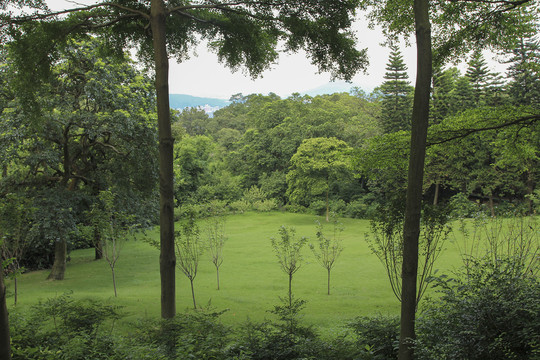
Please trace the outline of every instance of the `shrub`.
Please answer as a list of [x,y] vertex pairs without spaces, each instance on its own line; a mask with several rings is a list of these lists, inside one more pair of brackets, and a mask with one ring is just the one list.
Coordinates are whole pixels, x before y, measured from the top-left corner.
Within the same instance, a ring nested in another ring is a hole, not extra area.
[[502,359],[531,359],[540,357],[540,283],[536,277],[524,275],[519,268],[520,264],[509,259],[499,260],[499,264],[494,264],[490,261],[476,261],[454,278],[442,276],[435,279],[435,284],[441,296],[438,300],[430,300],[418,320],[418,356],[422,359]]
[[265,200],[256,201],[253,203],[253,207],[256,211],[265,212],[266,212],[278,209],[278,204],[276,199],[269,199]]
[[478,205],[468,199],[467,195],[463,193],[459,193],[451,197],[450,201],[450,205],[452,210],[450,215],[454,218],[470,218],[474,216],[474,215],[478,213],[479,209]]
[[86,359],[125,359],[126,357],[116,351],[116,338],[111,335],[113,324],[120,316],[119,307],[112,305],[108,305],[93,299],[73,300],[68,293],[42,302],[34,306],[28,314],[20,314],[10,317],[10,328],[12,336],[13,359],[29,360],[34,359],[67,359],[71,360]]
[[167,359],[230,359],[228,354],[232,339],[230,329],[219,322],[219,317],[224,311],[219,312],[207,309],[195,311],[184,314],[178,314],[172,319],[153,321],[148,320],[139,323],[136,327],[136,331],[132,336],[133,342],[148,349],[153,348],[157,355]]
[[251,208],[251,204],[248,202],[244,200],[237,200],[239,201],[235,201],[229,204],[230,208],[236,213],[243,213],[250,210]]
[[359,317],[349,323],[348,327],[352,329],[357,338],[358,348],[363,349],[364,357],[376,360],[378,359],[382,360],[397,359],[399,343],[399,317],[394,317],[378,316],[376,317]]

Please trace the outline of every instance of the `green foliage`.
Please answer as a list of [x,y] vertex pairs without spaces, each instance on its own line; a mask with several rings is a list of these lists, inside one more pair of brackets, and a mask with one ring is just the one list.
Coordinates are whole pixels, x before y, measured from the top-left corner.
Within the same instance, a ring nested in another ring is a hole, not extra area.
[[466,271],[459,271],[453,279],[446,276],[439,276],[434,284],[440,293],[440,298],[427,303],[418,322],[418,337],[419,359],[456,359],[460,358],[475,359],[534,359],[540,354],[540,284],[535,276],[515,276],[524,272],[517,270],[521,265],[510,259],[501,259],[495,264],[478,260],[471,264]]
[[399,318],[391,316],[385,316],[380,315],[373,317],[358,317],[346,325],[352,329],[357,338],[356,341],[360,347],[364,345],[363,351],[367,358],[375,360],[384,360],[397,359],[399,339]]
[[287,181],[288,187],[287,194],[292,202],[307,205],[311,200],[313,196],[326,195],[326,204],[327,218],[329,211],[329,194],[332,183],[338,179],[350,176],[350,156],[351,149],[345,142],[334,138],[312,138],[303,141],[296,152],[291,159],[291,168],[287,176]]
[[449,202],[449,206],[451,207],[451,216],[456,219],[463,218],[470,218],[476,215],[479,211],[479,206],[472,201],[468,199],[466,195],[462,193],[458,193],[451,198]]
[[132,337],[132,344],[147,350],[150,354],[158,359],[186,359],[190,358],[199,359],[232,359],[236,357],[229,355],[233,340],[230,328],[220,323],[219,318],[225,311],[216,311],[210,308],[204,308],[196,311],[177,315],[172,319],[158,321],[146,320],[135,325],[136,330]]
[[115,321],[122,317],[118,306],[105,304],[100,301],[90,299],[80,300],[74,300],[68,293],[37,303],[28,314],[23,313],[10,317],[12,340],[13,359],[27,360],[64,359],[68,360],[89,359],[122,359],[125,354],[119,353],[115,347],[115,339],[111,334]]
[[[374,218],[370,221],[371,233],[365,237],[371,250],[379,259],[384,266],[393,292],[397,299],[401,301],[403,246],[404,201],[395,198],[394,202],[378,208]],[[448,223],[448,208],[431,206],[424,204],[421,218],[419,240],[418,280],[418,285],[416,293],[416,303],[419,303],[426,290],[436,261],[440,255],[451,228]]]

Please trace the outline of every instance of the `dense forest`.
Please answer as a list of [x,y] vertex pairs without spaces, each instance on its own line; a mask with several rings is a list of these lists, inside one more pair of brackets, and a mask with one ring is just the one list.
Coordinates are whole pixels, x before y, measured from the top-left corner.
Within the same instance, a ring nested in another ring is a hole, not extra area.
[[[174,129],[176,138],[181,140],[175,144],[175,196],[178,204],[199,204],[215,200],[223,200],[235,210],[248,206],[252,196],[257,196],[261,207],[283,207],[290,211],[311,211],[321,214],[325,212],[327,199],[331,210],[346,216],[368,218],[377,205],[403,193],[406,183],[407,156],[413,93],[399,49],[393,46],[384,81],[371,95],[353,87],[350,92],[312,97],[296,95],[283,99],[274,94],[233,95],[232,104],[209,117],[201,110],[190,108],[175,115]],[[493,73],[481,52],[475,52],[467,63],[463,75],[455,66],[436,71],[433,81],[430,138],[432,143],[428,150],[424,191],[425,200],[433,203],[455,201],[473,211],[488,211],[492,216],[514,209],[532,213],[538,173],[539,139],[538,124],[507,124],[507,118],[518,115],[525,116],[535,114],[540,96],[540,76],[534,64],[540,62],[540,49],[536,39],[522,39],[521,46],[506,57],[509,65],[507,74]],[[473,129],[469,135],[464,129]]]

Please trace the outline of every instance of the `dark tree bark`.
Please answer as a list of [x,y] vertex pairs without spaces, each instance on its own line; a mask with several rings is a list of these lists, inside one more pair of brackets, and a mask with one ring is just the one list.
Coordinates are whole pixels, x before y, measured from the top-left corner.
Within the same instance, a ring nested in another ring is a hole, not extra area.
[[166,44],[166,21],[167,13],[163,0],[152,0],[150,20],[153,40],[155,67],[155,83],[157,98],[158,130],[159,134],[160,196],[160,266],[161,288],[161,316],[166,319],[174,317],[176,312],[175,303],[175,271],[176,259],[174,247],[174,221],[173,212],[174,208],[173,187],[173,145],[174,141],[171,130],[169,99],[168,78],[169,65]]
[[50,273],[46,279],[53,280],[63,280],[65,272],[66,267],[67,253],[67,241],[64,239],[60,239],[55,242],[55,252],[54,257],[55,255],[53,266]]
[[432,69],[431,30],[429,19],[429,0],[414,0],[415,25],[417,44],[417,74],[413,106],[411,139],[406,206],[403,232],[404,240],[402,274],[402,289],[400,339],[398,359],[403,360],[414,358],[413,342],[415,338],[415,327],[418,257],[418,244],[419,238],[423,180],[427,133],[429,113],[429,104]]
[[3,274],[3,270],[0,265],[0,360],[10,360],[11,358],[10,338],[9,325],[8,313],[6,301],[6,290],[4,282]]

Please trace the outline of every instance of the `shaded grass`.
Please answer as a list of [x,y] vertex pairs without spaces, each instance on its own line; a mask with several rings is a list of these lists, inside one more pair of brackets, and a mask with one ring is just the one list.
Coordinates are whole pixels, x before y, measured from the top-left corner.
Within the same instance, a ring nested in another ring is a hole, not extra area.
[[[273,316],[267,312],[279,302],[279,297],[287,297],[288,278],[280,269],[269,239],[278,235],[280,225],[295,226],[297,236],[308,236],[308,242],[315,240],[317,216],[276,212],[268,213],[248,213],[229,216],[226,225],[227,241],[224,248],[224,262],[220,269],[221,290],[216,290],[216,277],[215,268],[208,253],[203,256],[195,282],[195,288],[198,305],[210,304],[218,310],[229,309],[221,318],[227,324],[238,324],[247,320],[260,321]],[[391,291],[385,270],[375,255],[371,253],[364,239],[365,233],[369,231],[369,222],[365,220],[342,219],[345,229],[342,235],[344,249],[332,272],[331,295],[326,295],[326,270],[320,266],[307,246],[304,250],[304,266],[293,276],[293,296],[309,301],[303,313],[303,322],[316,326],[325,332],[332,332],[345,322],[357,316],[383,314],[399,314],[399,303]],[[19,303],[16,310],[23,310],[41,300],[68,292],[75,298],[92,297],[123,306],[128,315],[119,326],[126,326],[131,321],[145,317],[158,318],[160,313],[159,251],[143,241],[125,243],[116,267],[118,298],[114,298],[110,268],[105,260],[93,261],[94,249],[72,251],[66,272],[65,281],[46,281],[47,271],[40,271],[24,274],[19,281]],[[189,281],[178,268],[176,274],[178,312],[187,311],[192,305]],[[454,245],[449,241],[444,252],[435,267],[444,270],[452,269],[455,263],[458,267],[461,261]],[[148,237],[159,237],[158,230],[147,232]],[[203,223],[200,234],[204,236]],[[9,289],[13,285],[8,281]]]

